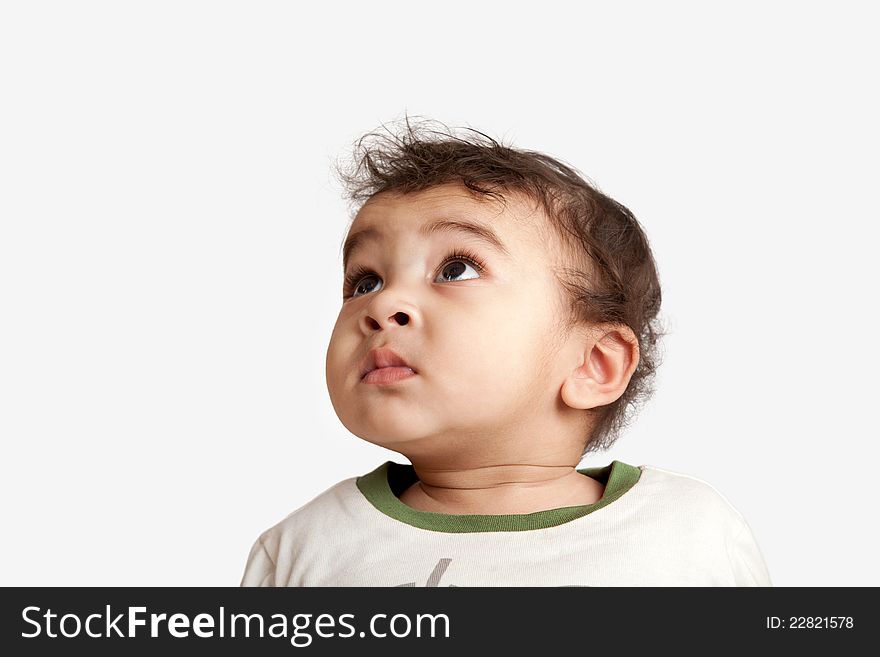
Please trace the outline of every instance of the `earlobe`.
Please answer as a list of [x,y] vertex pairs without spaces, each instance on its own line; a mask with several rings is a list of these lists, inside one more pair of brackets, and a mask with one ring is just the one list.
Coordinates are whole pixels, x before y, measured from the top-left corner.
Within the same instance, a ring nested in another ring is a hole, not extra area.
[[583,346],[583,358],[581,364],[572,370],[563,383],[561,390],[562,399],[569,407],[579,409],[588,409],[606,405],[613,402],[623,394],[638,363],[638,342],[632,330],[626,326],[617,325],[598,332],[599,339],[590,338]]

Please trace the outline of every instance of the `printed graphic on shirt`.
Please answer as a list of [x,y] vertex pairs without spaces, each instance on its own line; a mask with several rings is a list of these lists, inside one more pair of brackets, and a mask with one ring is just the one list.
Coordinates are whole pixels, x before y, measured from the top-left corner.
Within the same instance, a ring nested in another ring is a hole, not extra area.
[[[448,568],[452,560],[451,558],[441,558],[436,565],[427,580],[425,587],[439,587],[441,578]],[[414,582],[405,583],[396,585],[394,587],[416,587],[418,583]],[[565,587],[579,587],[588,586],[590,585],[565,585]],[[458,587],[454,584],[449,584],[448,587]]]
[[[439,582],[452,560],[451,558],[441,558],[429,576],[425,587],[438,587],[440,586]],[[396,585],[396,587],[413,587],[417,586],[416,582],[410,582]],[[454,583],[449,585],[449,587],[455,587]]]

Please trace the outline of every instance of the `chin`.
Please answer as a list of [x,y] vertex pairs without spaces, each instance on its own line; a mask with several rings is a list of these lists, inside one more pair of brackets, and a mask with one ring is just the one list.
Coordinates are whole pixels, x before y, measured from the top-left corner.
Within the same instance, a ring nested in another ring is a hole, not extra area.
[[424,432],[415,431],[411,422],[394,422],[384,421],[367,424],[362,419],[353,426],[346,426],[350,432],[365,441],[392,450],[411,443],[424,437]]

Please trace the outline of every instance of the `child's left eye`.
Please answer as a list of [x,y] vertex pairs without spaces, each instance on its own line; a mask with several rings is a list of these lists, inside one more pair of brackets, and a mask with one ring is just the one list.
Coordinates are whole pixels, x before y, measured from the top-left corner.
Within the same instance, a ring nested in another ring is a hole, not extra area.
[[[475,273],[477,275],[463,280],[469,280],[470,278],[479,277],[479,272],[476,271],[477,265],[463,258],[457,258],[459,259],[450,260],[446,262],[441,270],[441,274],[447,281],[461,275],[470,267]],[[445,275],[448,271],[453,271],[457,273],[451,273],[449,278]]]

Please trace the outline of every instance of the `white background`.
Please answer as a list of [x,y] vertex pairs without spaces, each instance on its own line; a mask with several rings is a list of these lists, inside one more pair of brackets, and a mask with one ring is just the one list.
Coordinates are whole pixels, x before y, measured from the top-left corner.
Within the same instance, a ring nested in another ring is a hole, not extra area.
[[747,517],[777,586],[879,585],[877,536],[876,299],[878,124],[876,23],[866,2],[669,3],[479,2],[414,3],[152,2],[6,2],[0,5],[0,430],[2,441],[0,585],[238,585],[249,548],[260,532],[335,483],[402,457],[348,434],[332,410],[324,378],[325,351],[341,300],[340,246],[350,216],[331,169],[359,135],[407,113],[472,127],[567,161],[635,213],[651,238],[663,286],[663,316],[671,326],[656,395],[612,451],[587,457],[580,467],[604,465],[615,459],[686,473],[709,481]]

